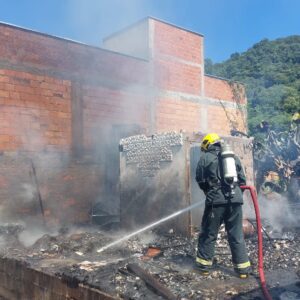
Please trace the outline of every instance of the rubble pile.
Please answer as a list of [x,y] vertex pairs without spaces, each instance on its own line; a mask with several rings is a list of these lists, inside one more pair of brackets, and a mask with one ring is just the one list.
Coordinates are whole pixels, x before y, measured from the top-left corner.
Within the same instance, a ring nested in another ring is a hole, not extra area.
[[[300,234],[295,232],[289,231],[281,234],[276,237],[272,237],[272,234],[265,229],[264,230],[264,242],[263,246],[264,260],[264,267],[265,271],[269,271],[281,269],[298,269],[300,265]],[[221,251],[218,263],[230,267],[231,263],[229,258],[224,256],[224,250],[222,249],[227,249],[225,253],[229,254],[229,247],[224,229],[220,233],[221,236],[218,241],[218,247],[223,250]],[[246,243],[252,266],[257,266],[257,253],[258,249],[256,240],[257,238],[256,234],[247,239],[246,238]],[[254,269],[254,274],[256,274],[256,270]]]
[[25,229],[24,225],[17,223],[5,223],[0,225],[0,235],[3,236],[16,236]]
[[[197,234],[190,238],[175,235],[171,230],[168,234],[151,233],[135,237],[119,246],[97,254],[97,249],[120,237],[112,233],[104,233],[97,230],[77,230],[56,235],[46,234],[39,239],[30,247],[14,248],[14,244],[1,244],[1,255],[25,261],[31,267],[59,277],[70,286],[75,287],[79,284],[87,285],[123,299],[165,299],[148,287],[144,280],[128,269],[128,264],[135,264],[147,272],[179,299],[236,299],[254,299],[253,293],[246,294],[254,289],[259,297],[260,294],[256,271],[257,257],[257,247],[256,236],[246,239],[247,246],[253,266],[253,273],[247,281],[242,281],[235,276],[231,262],[231,257],[224,229],[221,230],[217,241],[214,268],[208,277],[202,277],[194,265],[194,260],[197,243]],[[296,230],[276,239],[265,236],[264,243],[264,253],[266,275],[279,271],[281,275],[295,273],[299,270],[300,258],[300,235]],[[300,297],[300,286],[298,291],[281,288],[280,293],[293,292]],[[268,282],[272,288],[279,288],[278,279],[274,282]],[[149,248],[157,249],[149,252]]]
[[[266,121],[263,121],[256,127],[257,133],[252,145],[253,151],[254,165],[257,191],[262,194],[273,197],[272,193],[278,193],[285,197],[289,203],[300,205],[300,110],[293,115],[289,130],[280,132],[278,130],[274,130],[270,124]],[[231,133],[232,136],[250,137],[247,134],[233,129]]]
[[264,121],[258,126],[261,138],[255,138],[253,146],[254,159],[256,174],[256,181],[258,189],[262,193],[267,194],[274,192],[287,195],[290,201],[300,203],[300,113],[295,113],[290,126],[290,130],[285,132],[278,132],[272,129],[268,122]]

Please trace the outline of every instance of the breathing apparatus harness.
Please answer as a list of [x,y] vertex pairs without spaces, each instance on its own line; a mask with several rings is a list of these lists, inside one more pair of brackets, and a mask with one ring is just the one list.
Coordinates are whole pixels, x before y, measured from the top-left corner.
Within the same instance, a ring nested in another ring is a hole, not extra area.
[[234,195],[235,193],[234,189],[238,181],[237,171],[236,166],[235,159],[235,155],[231,148],[229,144],[222,142],[221,145],[221,151],[219,154],[221,160],[221,164],[222,168],[221,169],[223,174],[222,175],[223,180],[225,184],[229,187],[230,195]]
[[[236,185],[238,181],[236,166],[235,161],[235,155],[228,144],[225,144],[222,139],[218,144],[220,144],[220,150],[217,151],[218,166],[217,171],[217,178],[208,181],[208,186],[215,188],[221,189],[225,197],[229,198],[236,193],[234,190]],[[213,213],[214,206],[214,202],[212,199],[211,204],[211,218],[214,218],[214,211]],[[207,150],[209,152],[209,146]],[[216,144],[211,144],[214,145]]]
[[234,195],[235,193],[234,189],[238,181],[238,179],[234,153],[231,149],[230,145],[226,144],[222,141],[218,144],[220,144],[220,150],[217,151],[218,166],[217,173],[217,179],[208,181],[208,186],[212,187],[221,188],[223,192],[226,197]]

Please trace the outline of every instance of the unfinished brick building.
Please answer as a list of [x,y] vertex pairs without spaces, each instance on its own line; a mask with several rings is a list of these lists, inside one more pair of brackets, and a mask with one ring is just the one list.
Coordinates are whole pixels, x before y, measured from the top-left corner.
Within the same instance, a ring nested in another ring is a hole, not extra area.
[[[183,131],[190,136],[198,132],[214,131],[224,136],[229,136],[232,128],[246,133],[246,99],[241,85],[204,74],[203,36],[153,18],[147,18],[134,25],[105,39],[103,49],[5,24],[0,25],[0,202],[6,217],[25,215],[39,212],[40,208],[36,195],[36,183],[33,175],[36,170],[38,185],[47,222],[62,222],[83,223],[89,221],[92,204],[104,197],[104,201],[112,201],[117,195],[119,170],[118,145],[120,138],[139,133],[150,134],[167,131]],[[251,174],[251,157],[244,153],[243,158]],[[245,145],[237,137],[237,145]]]

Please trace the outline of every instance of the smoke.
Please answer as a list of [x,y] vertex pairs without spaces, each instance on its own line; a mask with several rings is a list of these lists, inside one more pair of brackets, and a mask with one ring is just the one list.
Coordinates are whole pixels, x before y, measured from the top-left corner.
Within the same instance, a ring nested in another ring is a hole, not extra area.
[[[27,227],[26,227],[24,231],[19,234],[18,238],[21,243],[26,247],[28,247],[32,246],[35,242],[46,234],[56,235],[57,233],[56,231],[50,230],[52,231],[46,230],[43,227],[39,226],[38,222],[32,222],[29,223],[31,224]],[[35,223],[35,227],[34,224],[34,223]]]
[[[99,192],[95,205],[95,214],[99,213],[116,215],[120,213],[120,188],[119,184],[120,180],[120,162],[119,141],[123,138],[146,131],[142,124],[148,121],[146,113],[149,105],[148,100],[149,88],[141,86],[139,87],[128,86],[122,88],[117,97],[111,100],[112,110],[106,114],[106,119],[100,111],[98,116],[94,114],[93,122],[92,126],[88,128],[86,134],[91,138],[91,152],[95,162],[98,163],[102,173]],[[103,102],[101,94],[96,100],[100,105]],[[114,106],[114,102],[118,105],[118,107]],[[111,90],[112,94],[117,91]],[[86,101],[92,100],[87,97]]]
[[260,202],[261,212],[262,218],[266,220],[276,232],[282,233],[286,228],[293,228],[299,225],[300,218],[298,213],[293,210],[292,206],[289,205],[288,199],[279,194],[274,193],[271,198],[264,197],[260,197]]
[[[56,190],[52,190],[55,185],[61,186],[61,175],[68,166],[69,163],[68,156],[54,153],[48,153],[38,152],[34,154],[24,152],[24,153],[9,155],[2,155],[2,166],[1,171],[6,170],[4,175],[6,179],[7,185],[2,190],[2,201],[0,209],[1,222],[18,222],[25,221],[30,223],[36,219],[40,220],[42,217],[41,205],[44,205],[44,210],[61,210],[61,203],[58,205],[57,193],[59,192],[56,186]],[[53,194],[57,196],[53,199],[49,199]]]
[[0,250],[4,248],[5,248],[6,244],[5,240],[1,235],[0,238]]
[[33,184],[28,183],[25,183],[21,184],[21,190],[22,196],[21,200],[22,200],[26,203],[34,201],[34,199],[36,195],[36,187],[33,186]]
[[158,237],[156,234],[150,231],[149,232],[145,232],[139,237],[142,244],[150,244],[156,241]]
[[[134,59],[130,63],[118,64],[118,74],[124,74],[125,78],[135,77],[129,83],[127,79],[119,87],[114,78],[110,86],[84,86],[84,95],[85,109],[84,113],[85,127],[85,144],[88,144],[94,160],[102,171],[99,187],[99,194],[94,204],[93,215],[116,215],[120,214],[119,170],[120,166],[119,153],[119,139],[149,130],[151,121],[151,96],[154,91],[148,87],[148,80],[150,75],[148,69],[143,67],[142,69],[134,67]],[[151,7],[150,2],[137,0],[123,1],[118,0],[108,1],[77,1],[68,1],[68,9],[69,19],[78,34],[99,47],[100,39],[107,37],[146,16],[145,11]],[[113,51],[124,54],[146,58],[148,47],[148,36],[147,29],[142,26],[142,30],[132,31],[119,41],[105,42],[103,47]],[[146,52],[140,55],[142,43],[142,52]],[[88,122],[89,118],[93,121]]]
[[[263,225],[270,228],[274,232],[281,234],[287,229],[295,228],[299,225],[300,217],[298,212],[289,202],[287,198],[281,195],[276,193],[272,193],[271,196],[267,196],[259,195],[258,197],[260,213]],[[254,208],[249,194],[246,194],[244,204],[244,218],[254,219],[256,218]]]
[[122,29],[146,16],[156,14],[153,9],[153,5],[150,1],[138,0],[131,0],[127,1],[117,0],[90,0],[88,1],[76,0],[74,1],[68,1],[67,9],[69,22],[71,23],[77,35],[95,45],[99,45],[100,39]]

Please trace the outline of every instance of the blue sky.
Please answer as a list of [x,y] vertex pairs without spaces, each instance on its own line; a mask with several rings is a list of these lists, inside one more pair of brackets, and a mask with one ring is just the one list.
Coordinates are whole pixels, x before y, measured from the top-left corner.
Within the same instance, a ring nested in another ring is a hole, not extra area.
[[300,0],[47,0],[0,0],[0,22],[5,22],[45,33],[75,40],[88,44],[100,46],[103,38],[147,16],[152,16],[205,35],[205,57],[210,58],[215,62],[226,60],[233,52],[243,52],[262,39],[267,38],[271,40],[281,37],[300,34]]

